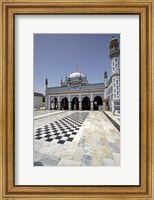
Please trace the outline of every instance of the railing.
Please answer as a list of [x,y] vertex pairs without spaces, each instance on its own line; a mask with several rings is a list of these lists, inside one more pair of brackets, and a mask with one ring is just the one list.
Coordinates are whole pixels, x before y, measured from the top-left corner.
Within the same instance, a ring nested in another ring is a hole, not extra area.
[[110,51],[109,55],[110,57],[114,55],[115,54],[119,55],[120,51],[119,49],[114,49]]

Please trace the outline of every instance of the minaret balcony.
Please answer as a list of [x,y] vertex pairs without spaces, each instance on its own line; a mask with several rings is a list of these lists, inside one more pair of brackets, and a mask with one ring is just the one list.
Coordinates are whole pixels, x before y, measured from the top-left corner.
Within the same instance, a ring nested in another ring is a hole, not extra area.
[[118,49],[113,49],[115,50],[111,50],[109,54],[109,56],[112,60],[113,57],[119,56],[120,52],[120,50]]

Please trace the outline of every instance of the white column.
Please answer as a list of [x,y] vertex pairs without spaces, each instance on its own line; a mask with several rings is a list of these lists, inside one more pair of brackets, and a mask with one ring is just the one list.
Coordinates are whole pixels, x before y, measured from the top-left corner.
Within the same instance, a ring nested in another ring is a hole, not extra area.
[[79,110],[82,110],[82,101],[79,101]]
[[68,98],[68,102],[71,102],[70,95],[69,93]]
[[79,94],[79,110],[82,110],[82,101],[81,94]]
[[71,110],[71,102],[70,93],[68,96],[68,110]]
[[93,101],[93,94],[91,94],[90,101]]
[[91,101],[91,110],[93,110],[93,94],[91,94],[90,103]]
[[69,110],[71,110],[71,100],[70,102],[69,100],[68,105]]
[[107,87],[105,87],[104,94],[104,99],[107,99]]
[[91,101],[91,110],[93,110],[93,101]]
[[58,94],[58,98],[57,107],[58,105],[57,110],[60,110],[60,96]]
[[58,110],[60,110],[60,104],[62,103],[58,102]]

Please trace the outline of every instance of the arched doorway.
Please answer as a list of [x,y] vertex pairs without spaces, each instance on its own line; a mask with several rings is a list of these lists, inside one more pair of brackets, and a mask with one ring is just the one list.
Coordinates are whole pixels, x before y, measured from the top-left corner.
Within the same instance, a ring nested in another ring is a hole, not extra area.
[[84,97],[82,101],[82,110],[90,110],[90,101],[89,97]]
[[93,108],[94,106],[94,110],[98,110],[100,105],[103,105],[102,98],[100,96],[96,96],[94,99],[94,104]]
[[57,98],[53,98],[50,103],[50,109],[52,110],[56,110],[58,107],[58,102]]
[[62,99],[61,102],[61,110],[68,110],[68,99],[66,97]]
[[77,97],[75,97],[72,99],[71,106],[71,110],[79,110],[79,102]]

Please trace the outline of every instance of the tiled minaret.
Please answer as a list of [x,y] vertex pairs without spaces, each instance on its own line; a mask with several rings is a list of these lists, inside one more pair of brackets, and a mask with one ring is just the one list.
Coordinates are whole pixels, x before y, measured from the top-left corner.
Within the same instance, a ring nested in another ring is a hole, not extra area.
[[111,104],[111,108],[113,113],[116,111],[120,112],[120,57],[119,59],[120,53],[119,46],[119,42],[117,38],[113,37],[110,42],[109,49],[110,47],[110,52],[109,56],[111,60],[112,77],[112,84],[113,96]]

